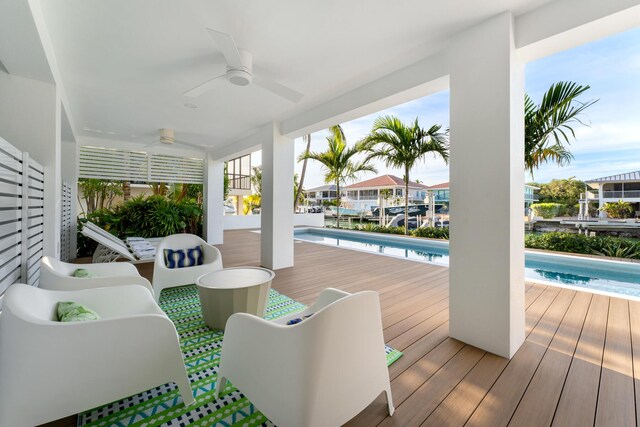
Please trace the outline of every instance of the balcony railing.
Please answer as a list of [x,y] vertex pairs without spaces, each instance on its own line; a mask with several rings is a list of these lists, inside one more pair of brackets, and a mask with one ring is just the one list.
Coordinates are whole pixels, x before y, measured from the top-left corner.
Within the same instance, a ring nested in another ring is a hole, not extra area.
[[228,174],[229,182],[229,189],[247,190],[251,190],[251,176],[247,175]]
[[640,190],[630,190],[626,191],[603,191],[602,193],[604,198],[624,199],[625,198],[640,198]]

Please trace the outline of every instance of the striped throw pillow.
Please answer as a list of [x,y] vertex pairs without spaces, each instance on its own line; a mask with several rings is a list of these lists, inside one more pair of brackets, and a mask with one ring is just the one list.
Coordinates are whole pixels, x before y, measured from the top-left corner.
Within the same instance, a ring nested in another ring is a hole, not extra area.
[[204,263],[203,246],[199,245],[194,247],[185,249],[164,249],[165,266],[170,269],[189,267],[201,265]]

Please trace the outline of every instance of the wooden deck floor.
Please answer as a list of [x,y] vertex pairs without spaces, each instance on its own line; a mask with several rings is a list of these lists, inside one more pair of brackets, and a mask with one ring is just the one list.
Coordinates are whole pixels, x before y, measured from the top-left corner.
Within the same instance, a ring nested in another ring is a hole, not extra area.
[[[635,426],[637,421],[640,395],[640,303],[553,287],[526,284],[526,342],[510,361],[485,352],[448,337],[448,269],[430,265],[297,241],[295,245],[295,267],[277,271],[273,288],[306,304],[312,303],[323,288],[334,287],[349,291],[374,290],[380,293],[385,341],[403,352],[404,356],[390,367],[392,389],[396,412],[391,418],[386,415],[386,404],[382,396],[351,421],[348,426],[592,426]],[[225,244],[220,246],[225,266],[259,265],[259,234],[243,231],[225,233]],[[142,273],[149,277],[151,271],[148,265]]]

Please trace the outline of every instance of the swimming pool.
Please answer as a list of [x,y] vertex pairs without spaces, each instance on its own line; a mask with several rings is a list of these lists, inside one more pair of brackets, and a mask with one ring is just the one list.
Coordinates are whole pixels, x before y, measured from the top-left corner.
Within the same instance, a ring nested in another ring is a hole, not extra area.
[[[562,255],[525,251],[525,278],[530,281],[546,284],[583,288],[602,293],[624,295],[640,298],[640,264],[566,255]],[[344,230],[335,230],[315,228],[303,228],[294,230],[295,239],[322,244],[398,257],[445,266],[449,266],[449,245],[447,241],[439,241],[407,238],[400,236],[369,233]]]

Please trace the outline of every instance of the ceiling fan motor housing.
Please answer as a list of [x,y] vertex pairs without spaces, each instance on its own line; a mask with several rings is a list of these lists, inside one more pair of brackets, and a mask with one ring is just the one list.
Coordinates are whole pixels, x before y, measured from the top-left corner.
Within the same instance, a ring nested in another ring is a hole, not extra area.
[[174,141],[174,132],[172,129],[162,128],[163,129],[159,129],[160,142],[166,144],[172,144]]
[[239,49],[238,51],[240,55],[242,63],[242,68],[228,66],[226,76],[229,82],[235,85],[240,86],[245,86],[249,85],[252,81],[252,57],[251,53],[243,49]]

